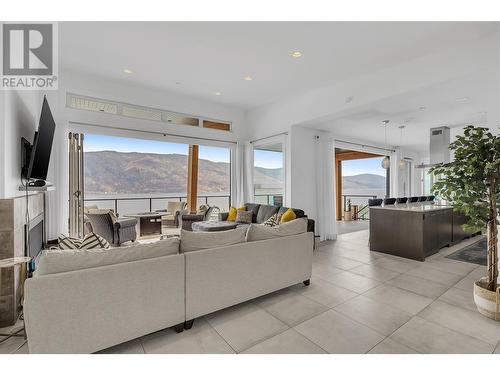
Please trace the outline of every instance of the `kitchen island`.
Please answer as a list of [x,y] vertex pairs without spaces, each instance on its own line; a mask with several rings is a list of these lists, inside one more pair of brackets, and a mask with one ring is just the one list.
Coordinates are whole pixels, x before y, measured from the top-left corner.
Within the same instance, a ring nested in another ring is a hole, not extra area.
[[[424,261],[426,257],[436,253],[442,248],[464,238],[464,234],[458,237],[460,226],[456,224],[459,219],[463,222],[463,217],[453,211],[453,207],[429,203],[425,204],[419,203],[410,204],[394,205],[370,207],[370,250],[390,254],[415,260]],[[456,233],[454,237],[454,228]]]

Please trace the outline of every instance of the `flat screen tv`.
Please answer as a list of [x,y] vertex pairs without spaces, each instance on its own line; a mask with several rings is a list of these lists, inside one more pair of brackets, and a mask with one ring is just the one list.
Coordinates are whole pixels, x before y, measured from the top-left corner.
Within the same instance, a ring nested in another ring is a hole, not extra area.
[[23,165],[22,176],[28,180],[40,180],[44,181],[47,179],[47,175],[51,152],[55,128],[55,123],[46,97],[44,97],[39,123],[38,130],[35,134],[32,146],[26,139],[22,139],[23,145]]

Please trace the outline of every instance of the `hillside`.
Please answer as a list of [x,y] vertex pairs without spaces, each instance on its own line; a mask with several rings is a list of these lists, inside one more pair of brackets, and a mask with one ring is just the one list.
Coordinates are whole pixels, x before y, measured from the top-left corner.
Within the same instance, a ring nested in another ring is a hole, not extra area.
[[[122,193],[138,194],[142,193],[185,194],[187,174],[187,156],[178,154],[127,153],[112,151],[85,152],[85,188],[87,194],[105,194]],[[199,192],[210,193],[228,192],[230,188],[230,170],[229,163],[221,163],[200,159],[199,164]],[[352,194],[385,188],[385,177],[371,174],[362,174],[355,176],[343,176],[343,191]],[[272,169],[257,167],[254,171],[254,178],[257,190],[275,189],[280,187],[283,176],[282,168]]]

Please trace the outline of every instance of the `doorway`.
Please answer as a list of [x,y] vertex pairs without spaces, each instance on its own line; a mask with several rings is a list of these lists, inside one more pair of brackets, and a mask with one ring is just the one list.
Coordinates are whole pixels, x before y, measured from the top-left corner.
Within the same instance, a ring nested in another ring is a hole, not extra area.
[[386,156],[384,155],[340,148],[335,148],[335,155],[336,204],[336,218],[338,222],[337,228],[340,234],[355,231],[367,229],[369,217],[368,200],[372,198],[383,198],[390,195],[390,168],[386,169],[382,167],[382,161]]

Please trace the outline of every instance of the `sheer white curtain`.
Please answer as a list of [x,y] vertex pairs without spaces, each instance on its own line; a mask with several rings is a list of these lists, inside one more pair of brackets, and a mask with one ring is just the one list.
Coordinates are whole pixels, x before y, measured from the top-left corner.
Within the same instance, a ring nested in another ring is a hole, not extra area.
[[232,205],[238,207],[247,202],[253,202],[253,145],[249,142],[238,142],[234,150],[233,167],[233,177],[234,175],[233,184],[234,183]]
[[317,194],[316,198],[317,206],[317,230],[321,241],[326,240],[335,240],[337,235],[335,216],[335,196],[334,153],[334,142],[329,136],[316,136],[316,186]]

